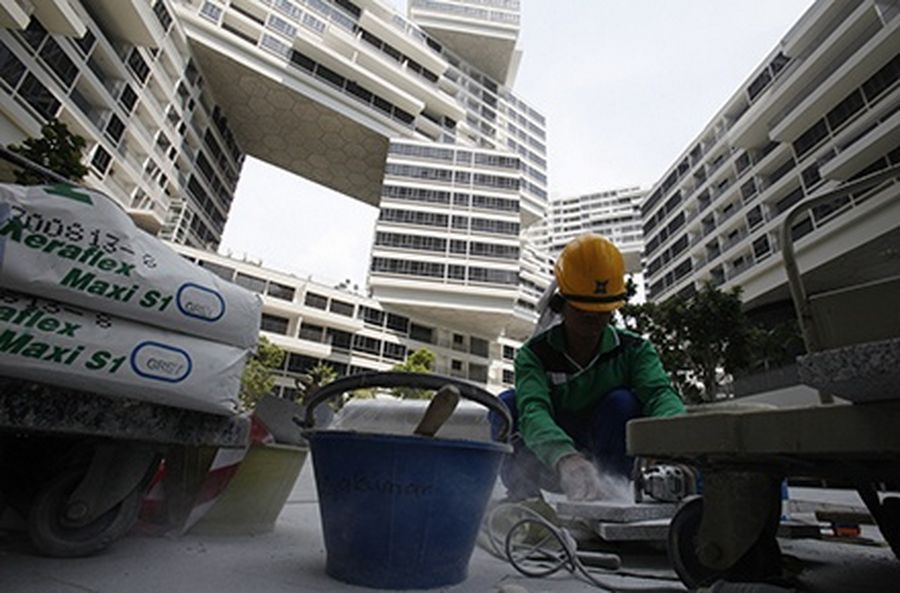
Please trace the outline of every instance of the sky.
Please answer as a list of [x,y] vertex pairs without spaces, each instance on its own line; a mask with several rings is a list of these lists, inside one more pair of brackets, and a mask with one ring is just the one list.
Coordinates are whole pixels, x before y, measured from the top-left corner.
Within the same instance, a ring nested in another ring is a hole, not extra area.
[[[551,197],[567,197],[630,186],[652,187],[731,97],[738,90],[813,2],[803,0],[522,0],[519,48],[524,53],[512,91],[547,118],[548,182]],[[378,210],[248,156],[245,162],[219,252],[260,262],[266,267],[332,285],[347,280],[363,289]],[[405,1],[392,3],[405,13]]]

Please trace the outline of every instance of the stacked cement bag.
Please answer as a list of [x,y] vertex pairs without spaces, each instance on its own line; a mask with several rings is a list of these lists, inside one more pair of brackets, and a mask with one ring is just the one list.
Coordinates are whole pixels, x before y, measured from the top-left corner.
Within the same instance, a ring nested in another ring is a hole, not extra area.
[[160,241],[136,227],[118,203],[97,192],[63,185],[26,187],[0,184],[0,327],[0,374],[219,414],[233,413],[237,408],[240,377],[246,359],[258,339],[261,298],[185,260]]

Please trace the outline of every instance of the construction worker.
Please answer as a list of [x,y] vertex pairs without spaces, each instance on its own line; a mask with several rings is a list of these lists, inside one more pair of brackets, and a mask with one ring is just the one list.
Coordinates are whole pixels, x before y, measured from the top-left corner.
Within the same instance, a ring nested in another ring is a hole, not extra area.
[[[554,267],[557,289],[547,304],[562,321],[536,334],[521,347],[515,359],[515,389],[499,394],[513,416],[513,454],[505,460],[500,474],[512,501],[540,496],[540,489],[564,492],[571,501],[603,498],[605,486],[600,473],[631,477],[633,459],[626,455],[625,426],[629,420],[643,416],[672,416],[685,410],[652,344],[638,335],[609,324],[614,311],[626,302],[624,259],[615,245],[604,237],[588,233],[572,240],[561,253]],[[499,428],[499,418],[493,417],[492,425]]]

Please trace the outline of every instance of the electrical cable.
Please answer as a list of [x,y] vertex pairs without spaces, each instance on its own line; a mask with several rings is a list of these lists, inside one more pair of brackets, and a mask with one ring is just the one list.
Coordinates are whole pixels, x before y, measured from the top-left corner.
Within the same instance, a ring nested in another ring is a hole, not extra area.
[[[556,525],[534,510],[518,503],[503,503],[491,510],[486,520],[488,537],[494,555],[507,560],[519,573],[531,578],[541,578],[553,575],[564,569],[601,590],[613,593],[652,593],[684,592],[683,588],[652,588],[612,584],[610,581],[600,578],[587,568],[579,557],[576,541],[569,531]],[[660,578],[628,572],[617,572],[622,560],[616,554],[594,554],[591,558],[605,565],[605,574],[615,574],[620,577],[633,576],[644,578]],[[494,525],[498,512],[518,512],[521,516],[507,531],[501,548]]]

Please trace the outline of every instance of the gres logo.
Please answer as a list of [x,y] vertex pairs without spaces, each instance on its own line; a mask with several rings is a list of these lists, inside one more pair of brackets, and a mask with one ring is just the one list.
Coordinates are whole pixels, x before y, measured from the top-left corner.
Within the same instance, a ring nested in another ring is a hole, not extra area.
[[140,376],[145,378],[173,383],[178,383],[190,375],[192,368],[192,363],[189,353],[179,348],[152,341],[146,341],[137,345],[132,352],[130,360],[133,371]]
[[192,283],[184,283],[178,290],[176,296],[177,305],[180,311],[187,316],[211,322],[219,320],[225,314],[225,303],[223,298],[214,290]]

